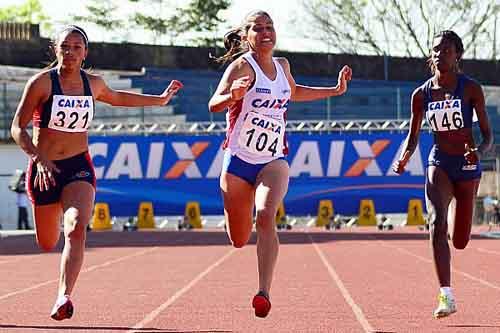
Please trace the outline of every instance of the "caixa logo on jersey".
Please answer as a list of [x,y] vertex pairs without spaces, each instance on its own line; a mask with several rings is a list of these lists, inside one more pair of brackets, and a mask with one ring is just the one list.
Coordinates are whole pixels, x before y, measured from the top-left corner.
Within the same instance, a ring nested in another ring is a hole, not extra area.
[[[224,152],[221,148],[222,136],[210,136],[188,137],[184,136],[144,137],[91,137],[90,151],[93,158],[97,178],[107,180],[127,179],[131,180],[154,179],[160,180],[203,179],[215,179],[219,177],[222,167]],[[395,176],[390,166],[400,157],[400,147],[405,135],[391,134],[374,136],[368,135],[314,135],[294,134],[289,137],[290,153],[288,159],[291,177],[340,177],[351,178],[362,177]],[[413,176],[423,177],[425,168],[424,161],[432,139],[423,135],[420,141],[423,148],[419,146],[406,166],[406,174],[402,177]]]
[[289,99],[263,99],[257,98],[253,100],[252,100],[251,104],[255,109],[264,108],[280,110],[283,109],[287,109],[289,103]]

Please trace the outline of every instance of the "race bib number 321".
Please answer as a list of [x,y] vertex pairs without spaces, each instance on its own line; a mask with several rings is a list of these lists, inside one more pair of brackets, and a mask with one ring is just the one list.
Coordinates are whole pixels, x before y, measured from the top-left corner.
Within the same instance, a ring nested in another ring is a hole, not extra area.
[[94,108],[92,96],[76,96],[54,95],[51,111],[51,115],[48,127],[57,130],[67,132],[82,132],[86,131],[90,123],[93,118]]
[[259,114],[251,111],[246,115],[238,141],[240,146],[253,154],[260,156],[272,157],[281,154],[283,150],[283,136],[284,126],[283,122],[264,115]]
[[453,99],[452,100],[448,100],[432,102],[428,103],[428,108],[426,114],[427,121],[434,132],[456,130],[464,127],[464,123],[461,106],[461,99]]

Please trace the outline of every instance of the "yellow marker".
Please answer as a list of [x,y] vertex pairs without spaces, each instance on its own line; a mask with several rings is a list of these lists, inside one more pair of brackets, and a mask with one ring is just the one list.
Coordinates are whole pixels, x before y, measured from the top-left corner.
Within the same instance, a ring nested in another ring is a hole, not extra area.
[[277,211],[276,218],[275,220],[277,225],[286,225],[286,217],[284,205],[285,204],[281,203]]
[[112,229],[111,220],[110,218],[109,207],[107,203],[96,203],[95,205],[94,212],[91,225],[92,230],[108,230]]
[[151,202],[141,202],[139,206],[139,208],[137,218],[137,227],[138,229],[155,228],[154,213],[153,206]]
[[408,204],[408,209],[407,220],[406,225],[410,226],[414,226],[425,225],[425,221],[423,216],[422,201],[419,199],[411,199]]
[[202,223],[201,218],[200,207],[198,202],[192,201],[194,202],[189,202],[186,204],[185,213],[184,219],[194,228],[202,228]]
[[333,217],[334,213],[333,205],[331,200],[322,200],[319,202],[318,209],[318,213],[316,221],[316,226],[322,227],[323,226],[329,225],[330,221]]
[[358,220],[357,222],[358,226],[376,226],[377,223],[375,215],[375,212],[373,200],[369,199],[363,199],[360,203],[359,213]]

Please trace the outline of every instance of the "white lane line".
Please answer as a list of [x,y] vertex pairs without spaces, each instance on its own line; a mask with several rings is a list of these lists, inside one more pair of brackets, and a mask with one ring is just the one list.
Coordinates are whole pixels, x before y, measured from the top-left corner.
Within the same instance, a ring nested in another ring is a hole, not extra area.
[[[478,283],[496,290],[500,290],[500,286],[480,278],[472,275],[468,273],[457,269],[453,267],[451,267],[452,273],[455,273]],[[433,261],[424,257],[415,254],[405,249],[395,246],[387,244],[383,241],[379,241],[383,246],[395,249],[403,253],[414,257],[422,261],[432,264],[434,262]]]
[[[81,271],[80,274],[90,272],[119,262],[151,252],[159,247],[155,247],[151,248],[129,255],[125,256],[96,265],[91,266]],[[56,283],[60,279],[51,280],[36,284],[29,287],[5,294],[0,296],[0,300],[2,300],[10,297],[28,292],[34,290],[52,283]]]
[[476,249],[480,252],[487,253],[489,254],[500,255],[500,252],[496,251],[489,250],[481,248],[478,248]]
[[159,314],[165,310],[184,294],[188,291],[202,279],[214,269],[217,267],[236,251],[236,248],[232,248],[231,250],[224,255],[198,275],[185,286],[179,290],[172,296],[166,301],[154,310],[147,315],[145,317],[143,320],[133,326],[131,330],[126,332],[134,332],[137,330],[142,329],[146,325],[155,319]]
[[367,320],[363,312],[359,306],[355,302],[347,289],[338,275],[335,270],[328,261],[322,251],[309,234],[308,236],[312,244],[323,263],[342,294],[346,302],[348,303],[357,319],[363,328],[365,332],[373,332],[374,330]]
[[31,255],[29,256],[18,257],[16,258],[10,259],[0,260],[0,265],[3,264],[18,263],[16,262],[23,261],[37,258],[37,256],[33,256]]

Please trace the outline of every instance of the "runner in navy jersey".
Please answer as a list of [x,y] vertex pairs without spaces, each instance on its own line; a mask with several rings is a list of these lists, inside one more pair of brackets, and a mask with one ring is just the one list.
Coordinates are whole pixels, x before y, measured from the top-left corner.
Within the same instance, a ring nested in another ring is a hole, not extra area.
[[[124,91],[116,91],[108,87],[102,77],[87,73],[81,69],[84,60],[88,53],[88,38],[83,29],[73,25],[65,28],[58,34],[53,46],[56,57],[52,68],[35,75],[28,81],[12,123],[11,132],[15,141],[29,156],[30,160],[26,177],[28,195],[32,202],[37,241],[40,248],[46,251],[53,249],[59,240],[61,218],[64,223],[64,247],[61,258],[60,275],[57,298],[50,316],[57,321],[72,317],[73,305],[69,297],[72,292],[83,262],[86,234],[86,227],[90,220],[94,204],[95,190],[95,173],[88,150],[88,128],[94,116],[94,104],[95,100],[116,106],[139,106],[166,105],[183,84],[174,79],[161,95],[147,95]],[[28,134],[27,125],[33,121],[33,138]]]
[[[434,39],[430,57],[428,61],[433,76],[413,92],[411,108],[411,121],[409,133],[403,145],[400,159],[394,164],[393,170],[400,175],[417,146],[419,133],[424,115],[434,134],[434,143],[429,155],[425,189],[427,209],[429,216],[431,246],[436,271],[440,286],[439,303],[434,312],[434,317],[441,318],[456,312],[456,303],[451,289],[450,258],[450,250],[448,242],[448,222],[452,223],[451,238],[455,248],[464,250],[470,238],[474,206],[481,175],[480,157],[492,147],[493,135],[486,111],[483,92],[479,83],[462,73],[458,66],[464,51],[462,40],[455,32],[447,30],[437,34]],[[472,126],[476,112],[483,141],[476,147],[473,137]]]
[[348,66],[344,66],[339,73],[337,87],[309,87],[296,84],[290,70],[290,65],[287,59],[273,56],[273,50],[276,43],[276,35],[272,19],[268,13],[261,11],[255,11],[247,15],[241,26],[228,32],[223,39],[227,53],[218,60],[230,63],[209,103],[210,112],[221,112],[228,109],[226,115],[228,130],[224,145],[226,149],[220,183],[224,206],[227,231],[233,246],[240,248],[248,242],[252,230],[254,205],[256,212],[257,248],[259,280],[258,292],[251,302],[257,317],[267,317],[271,307],[269,293],[278,252],[279,243],[274,220],[279,206],[287,192],[289,175],[288,171],[289,167],[285,157],[288,150],[285,132],[287,107],[290,101],[308,101],[341,95],[347,91],[347,82],[351,79],[352,71]]

